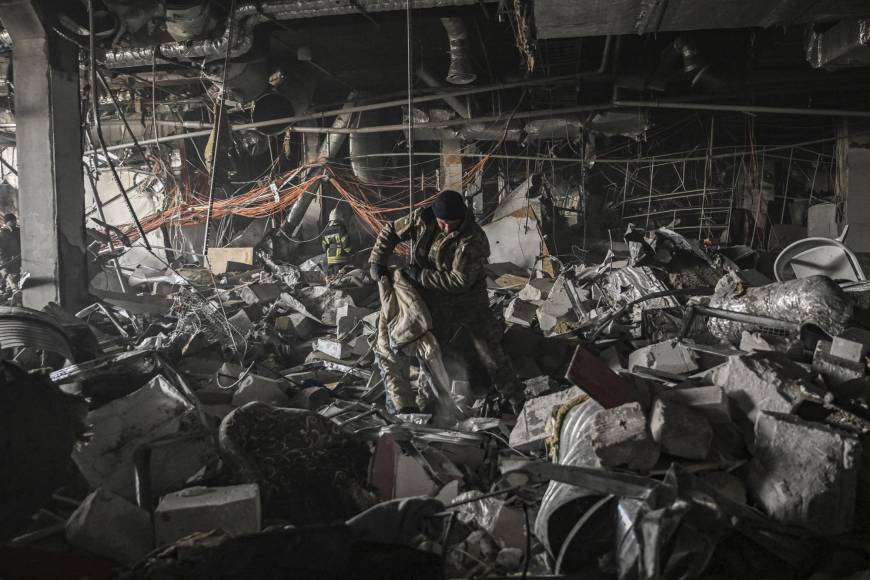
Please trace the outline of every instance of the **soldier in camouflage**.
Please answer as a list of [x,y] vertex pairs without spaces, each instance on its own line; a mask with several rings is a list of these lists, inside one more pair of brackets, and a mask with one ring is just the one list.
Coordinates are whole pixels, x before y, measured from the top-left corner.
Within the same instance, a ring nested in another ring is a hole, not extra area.
[[[434,336],[443,348],[447,348],[454,337],[462,330],[468,332],[474,348],[500,395],[515,406],[521,401],[522,389],[511,362],[501,346],[503,329],[490,309],[484,267],[490,253],[488,239],[459,192],[446,190],[441,192],[430,207],[422,208],[385,226],[380,232],[370,256],[371,276],[376,280],[387,274],[387,262],[395,247],[402,242],[413,242],[413,264],[405,269],[405,273],[416,284],[432,315]],[[399,376],[387,366],[384,378],[388,394],[399,413],[416,412],[414,396],[405,376]]]

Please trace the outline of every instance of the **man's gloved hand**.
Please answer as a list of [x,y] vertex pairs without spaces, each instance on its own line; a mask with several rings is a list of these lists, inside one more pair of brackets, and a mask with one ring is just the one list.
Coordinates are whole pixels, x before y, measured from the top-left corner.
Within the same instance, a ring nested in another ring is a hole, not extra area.
[[420,496],[393,500],[381,503],[355,516],[346,522],[353,534],[359,539],[364,541],[389,544],[402,544],[409,545],[415,537],[421,534],[438,533],[438,527],[444,519],[431,517],[444,509],[444,505],[432,497]]
[[371,263],[369,272],[371,277],[375,282],[379,281],[381,277],[385,276],[389,277],[389,270],[386,265],[378,263]]

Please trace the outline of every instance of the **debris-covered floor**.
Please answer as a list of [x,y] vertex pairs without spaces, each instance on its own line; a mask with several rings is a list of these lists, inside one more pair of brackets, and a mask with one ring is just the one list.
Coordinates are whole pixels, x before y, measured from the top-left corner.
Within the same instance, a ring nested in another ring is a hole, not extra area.
[[451,399],[431,412],[397,416],[385,402],[384,384],[374,357],[380,291],[365,271],[350,266],[328,277],[315,259],[299,265],[265,259],[232,264],[223,274],[193,269],[154,286],[157,293],[99,302],[72,317],[55,308],[41,313],[11,306],[0,311],[3,348],[16,347],[15,363],[3,363],[3,472],[21,475],[2,483],[3,562],[34,577],[143,578],[435,577],[716,578],[862,578],[868,566],[867,470],[862,449],[870,418],[866,365],[870,342],[867,283],[837,283],[820,274],[774,283],[754,267],[760,257],[746,248],[703,249],[670,230],[631,230],[600,263],[564,264],[549,258],[540,270],[500,262],[486,267],[491,306],[505,321],[504,345],[524,384],[525,402],[517,416],[509,406],[491,404],[490,391],[467,362],[461,336],[441,349],[449,384],[408,344],[413,384],[430,400]]

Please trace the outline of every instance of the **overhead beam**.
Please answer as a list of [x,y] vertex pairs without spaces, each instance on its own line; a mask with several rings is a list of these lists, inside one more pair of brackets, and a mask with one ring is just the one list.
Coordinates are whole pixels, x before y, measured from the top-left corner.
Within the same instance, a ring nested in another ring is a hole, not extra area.
[[82,154],[77,48],[47,33],[34,2],[23,0],[0,0],[0,19],[14,41],[15,99],[16,110],[22,261],[22,271],[30,275],[23,294],[23,306],[40,309],[52,302],[74,312],[86,302],[87,286],[84,221],[84,186],[81,162]]

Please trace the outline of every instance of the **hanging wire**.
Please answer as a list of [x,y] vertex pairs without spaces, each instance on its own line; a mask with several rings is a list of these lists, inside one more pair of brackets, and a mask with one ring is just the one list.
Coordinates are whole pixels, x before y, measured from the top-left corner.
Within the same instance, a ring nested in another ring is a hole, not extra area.
[[[204,260],[207,260],[210,232],[209,228],[213,210],[215,181],[218,157],[226,94],[226,85],[230,55],[232,50],[234,27],[230,21],[229,28],[219,98],[216,104],[215,125],[215,134],[208,192],[208,203],[206,211],[205,229],[202,252]],[[235,13],[235,0],[232,0],[230,6],[230,15]]]
[[414,243],[415,234],[413,226],[414,196],[414,144],[413,81],[413,41],[412,18],[412,0],[407,0],[406,11],[407,60],[407,91],[408,113],[408,135],[407,139],[408,163],[408,208],[410,231],[410,243],[409,262],[414,264]]

